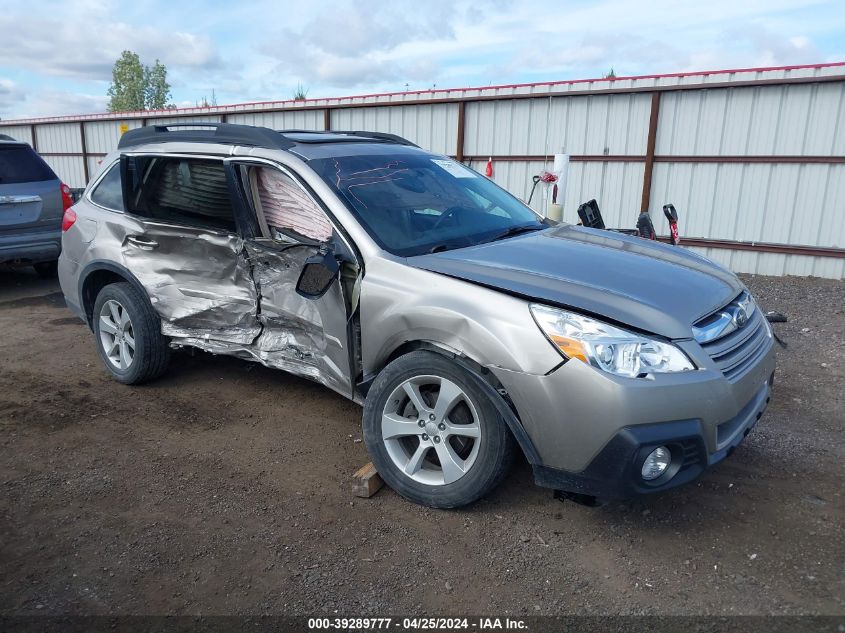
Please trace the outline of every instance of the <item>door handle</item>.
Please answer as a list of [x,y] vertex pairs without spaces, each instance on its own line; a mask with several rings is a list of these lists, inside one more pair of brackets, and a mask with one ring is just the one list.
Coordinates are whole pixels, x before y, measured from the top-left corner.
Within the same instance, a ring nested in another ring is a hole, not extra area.
[[128,243],[140,249],[145,250],[152,250],[158,247],[158,242],[139,236],[130,235],[126,238]]

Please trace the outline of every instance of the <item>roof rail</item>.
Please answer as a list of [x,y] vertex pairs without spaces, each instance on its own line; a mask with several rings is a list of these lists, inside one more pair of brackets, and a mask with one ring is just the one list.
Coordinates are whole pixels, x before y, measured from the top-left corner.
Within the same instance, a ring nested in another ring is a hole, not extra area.
[[[291,135],[298,135],[295,139],[298,142],[310,143],[333,142],[343,142],[342,137],[347,136],[357,137],[355,139],[369,139],[381,142],[388,142],[415,147],[419,146],[406,139],[397,135],[388,133],[365,131],[341,130],[318,130],[296,129],[279,130],[279,133],[286,136]],[[323,141],[319,138],[321,135],[339,137]],[[313,140],[300,137],[300,135],[314,136]]]
[[[212,122],[187,122],[183,123],[169,123],[146,126],[127,131],[121,137],[118,144],[119,149],[150,143],[178,141],[190,142],[233,144],[286,150],[294,147],[297,142],[320,143],[320,135],[326,135],[325,142],[331,142],[330,136],[337,142],[338,137],[353,137],[357,140],[370,139],[377,142],[384,142],[419,147],[415,144],[397,135],[379,132],[355,131],[273,130],[269,128],[247,125]],[[314,141],[307,138],[295,137],[299,135],[314,136]]]
[[395,134],[379,132],[363,131],[327,131],[327,133],[342,134],[359,137],[370,138],[376,140],[392,142],[399,144],[415,147],[419,146],[406,139]]
[[378,132],[360,131],[347,131],[346,134],[381,140],[390,141],[400,144],[415,147],[419,147],[418,145],[400,136],[394,134]]
[[[178,141],[183,142],[218,143],[262,147],[274,149],[289,149],[295,144],[278,132],[265,127],[212,122],[191,122],[187,123],[173,123],[152,125],[130,130],[122,135],[117,148],[124,148],[149,143]],[[172,128],[195,128],[186,130],[170,129]]]

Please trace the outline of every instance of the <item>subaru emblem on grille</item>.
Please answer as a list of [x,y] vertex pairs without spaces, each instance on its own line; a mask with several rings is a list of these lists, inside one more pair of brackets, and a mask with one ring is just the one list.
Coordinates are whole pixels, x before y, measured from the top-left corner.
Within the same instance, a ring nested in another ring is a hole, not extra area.
[[742,328],[750,321],[754,313],[755,307],[752,299],[748,293],[743,293],[740,297],[720,311],[715,313],[693,326],[693,333],[696,341],[703,344],[716,340]]

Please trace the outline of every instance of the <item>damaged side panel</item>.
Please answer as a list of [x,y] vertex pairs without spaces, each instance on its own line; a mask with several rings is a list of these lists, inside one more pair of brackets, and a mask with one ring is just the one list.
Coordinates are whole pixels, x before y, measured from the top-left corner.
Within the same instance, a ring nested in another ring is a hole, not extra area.
[[243,240],[238,236],[197,229],[143,222],[143,233],[123,235],[121,251],[124,264],[146,289],[153,307],[162,319],[162,333],[175,338],[190,337],[240,344],[250,344],[262,330],[257,318],[258,293],[251,277],[249,262],[244,251]]
[[347,396],[351,395],[351,385],[347,339],[347,311],[341,283],[333,283],[327,293],[318,299],[308,299],[296,293],[296,286],[305,258],[317,251],[316,247],[298,245],[280,250],[278,246],[249,241],[247,247],[253,266],[253,275],[260,294],[260,320],[265,328],[254,344],[257,352],[267,364],[308,376]]
[[315,252],[317,247],[302,245],[284,245],[248,240],[243,244],[251,267],[251,276],[256,291],[258,307],[256,318],[259,328],[252,340],[243,342],[214,340],[189,335],[177,342],[209,351],[257,361],[268,367],[276,368],[317,381],[347,397],[352,395],[347,337],[347,312],[343,289],[341,283],[334,283],[326,294],[318,299],[307,299],[295,292],[304,259]]

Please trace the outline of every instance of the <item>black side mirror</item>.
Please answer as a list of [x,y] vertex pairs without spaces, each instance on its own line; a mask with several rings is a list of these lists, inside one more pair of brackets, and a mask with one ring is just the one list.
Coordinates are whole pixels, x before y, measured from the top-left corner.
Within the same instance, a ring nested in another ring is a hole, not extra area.
[[306,298],[315,299],[322,297],[329,289],[334,281],[338,278],[340,268],[332,250],[328,249],[320,252],[308,258],[305,262],[296,286],[297,293]]

